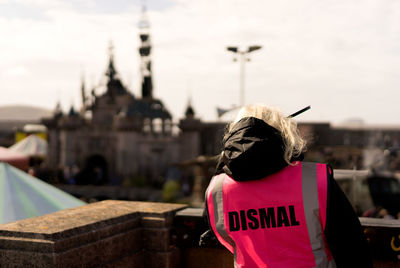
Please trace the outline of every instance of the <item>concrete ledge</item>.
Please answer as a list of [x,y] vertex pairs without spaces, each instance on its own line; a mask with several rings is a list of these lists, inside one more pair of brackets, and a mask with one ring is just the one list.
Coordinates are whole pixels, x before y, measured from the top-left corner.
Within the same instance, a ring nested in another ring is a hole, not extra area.
[[76,208],[64,210],[54,213],[38,217],[0,225],[0,263],[5,267],[65,267],[82,266],[130,267],[130,262],[134,262],[133,266],[142,267],[147,262],[152,262],[153,267],[165,267],[155,265],[159,263],[171,267],[178,264],[179,252],[171,242],[170,231],[175,212],[185,207],[185,205],[143,202],[115,201],[108,200]]
[[53,241],[62,238],[89,232],[94,229],[100,229],[109,225],[129,221],[133,219],[140,219],[140,211],[122,201],[103,201],[75,208],[60,211],[50,214],[1,225],[0,232],[0,236],[4,236],[39,239],[47,239]]

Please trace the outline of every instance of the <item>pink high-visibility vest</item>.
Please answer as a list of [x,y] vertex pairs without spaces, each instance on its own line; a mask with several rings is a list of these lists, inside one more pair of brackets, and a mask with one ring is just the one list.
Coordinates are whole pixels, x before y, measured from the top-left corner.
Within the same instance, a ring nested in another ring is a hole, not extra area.
[[323,230],[325,229],[327,200],[327,166],[324,164],[296,162],[294,166],[288,166],[279,172],[255,181],[238,182],[225,174],[219,174],[213,178],[206,192],[208,214],[211,226],[219,241],[234,255],[235,267],[283,267],[336,267],[333,257],[327,245]]

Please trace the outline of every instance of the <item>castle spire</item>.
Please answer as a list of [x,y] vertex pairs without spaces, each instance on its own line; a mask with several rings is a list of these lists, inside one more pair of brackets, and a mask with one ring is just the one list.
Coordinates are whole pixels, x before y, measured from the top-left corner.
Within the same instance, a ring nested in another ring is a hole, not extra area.
[[187,107],[185,113],[186,118],[190,118],[193,119],[195,115],[195,112],[192,105],[191,97],[189,97]]
[[141,41],[141,44],[139,48],[139,52],[141,59],[141,71],[142,83],[141,87],[142,91],[142,98],[147,99],[152,99],[153,84],[152,83],[151,59],[150,55],[151,53],[151,47],[150,34],[149,32],[150,28],[150,24],[146,15],[146,7],[143,2],[142,15],[138,25],[140,32],[139,36]]
[[61,106],[60,100],[58,100],[55,108],[53,112],[54,117],[57,118],[61,117],[63,114]]
[[114,47],[112,43],[112,41],[110,41],[109,48],[108,47],[109,53],[109,62],[108,67],[106,73],[106,74],[109,78],[109,80],[113,80],[117,72],[116,71],[114,65]]
[[87,99],[85,85],[84,75],[82,73],[81,82],[81,90],[82,106],[81,111],[82,115],[84,115],[86,111],[87,101]]

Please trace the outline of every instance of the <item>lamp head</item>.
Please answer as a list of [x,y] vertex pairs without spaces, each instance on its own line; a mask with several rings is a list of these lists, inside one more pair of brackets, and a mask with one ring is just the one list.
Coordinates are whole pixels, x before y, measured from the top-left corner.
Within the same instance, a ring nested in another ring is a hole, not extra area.
[[262,48],[262,46],[254,45],[255,46],[249,46],[248,48],[248,52],[247,50],[248,53],[258,50]]
[[229,51],[234,52],[232,53],[237,53],[238,51],[238,47],[228,46],[227,49]]

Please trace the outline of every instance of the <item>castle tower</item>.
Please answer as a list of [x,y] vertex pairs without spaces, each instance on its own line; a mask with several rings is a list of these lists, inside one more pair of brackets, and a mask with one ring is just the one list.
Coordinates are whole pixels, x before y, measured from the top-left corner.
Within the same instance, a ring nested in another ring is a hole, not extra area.
[[144,99],[153,99],[152,93],[153,87],[152,81],[151,60],[150,54],[151,54],[150,26],[148,19],[146,15],[146,8],[144,5],[142,11],[142,16],[138,24],[139,30],[139,35],[141,43],[139,49],[141,59],[140,64],[141,62],[141,71],[142,85],[141,83],[142,97]]
[[109,53],[109,61],[107,69],[105,73],[109,80],[110,81],[114,79],[117,73],[115,68],[114,65],[114,47],[111,41],[110,40],[109,49],[108,47]]
[[195,115],[195,112],[192,106],[191,98],[189,98],[187,107],[185,113],[186,118],[189,119],[194,119]]
[[82,116],[84,116],[87,108],[87,100],[85,84],[84,76],[82,74],[81,81],[81,98],[82,103],[81,112]]
[[127,92],[120,80],[117,72],[114,65],[114,50],[113,52],[114,47],[110,41],[109,50],[109,61],[107,69],[105,73],[106,77],[108,78],[107,87],[107,93],[110,98],[111,98],[112,102],[114,102],[117,96],[127,94]]

